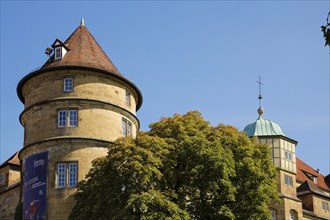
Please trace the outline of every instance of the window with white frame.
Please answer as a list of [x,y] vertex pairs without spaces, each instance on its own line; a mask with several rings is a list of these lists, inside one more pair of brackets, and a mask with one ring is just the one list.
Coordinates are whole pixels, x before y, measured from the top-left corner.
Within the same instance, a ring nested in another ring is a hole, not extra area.
[[292,158],[292,153],[288,151],[285,151],[285,159],[290,160],[291,162]]
[[60,47],[56,47],[55,50],[55,60],[61,59],[62,57],[62,48]]
[[65,78],[64,81],[64,92],[68,92],[73,91],[73,78]]
[[271,216],[272,220],[276,220],[276,211],[274,210],[269,211],[271,212]]
[[131,121],[130,123],[127,119],[123,118],[122,121],[122,135],[126,137],[127,136],[131,136],[132,134],[132,126]]
[[56,188],[76,187],[78,182],[78,163],[76,162],[62,162],[57,164],[56,175]]
[[293,185],[293,178],[291,176],[285,175],[284,176],[284,183],[287,185],[292,187]]
[[74,187],[76,186],[78,181],[77,182],[78,177],[77,175],[78,171],[78,167],[77,163],[69,163],[68,174],[68,183],[69,187]]
[[322,201],[322,209],[325,211],[329,211],[329,203],[327,202]]
[[58,126],[59,128],[63,128],[68,126],[69,127],[77,127],[78,125],[78,112],[79,111],[70,109],[68,110],[59,110],[58,113]]
[[66,164],[64,163],[61,163],[57,164],[57,187],[60,188],[64,188],[66,184]]
[[131,94],[127,91],[126,90],[125,97],[125,101],[126,105],[130,106],[131,104]]
[[77,127],[78,123],[78,114],[77,110],[69,110],[68,113],[69,113],[68,116],[69,120],[67,121],[69,122],[68,125],[70,127]]
[[59,128],[66,127],[66,117],[67,119],[66,115],[67,111],[65,110],[62,110],[58,111],[58,126]]

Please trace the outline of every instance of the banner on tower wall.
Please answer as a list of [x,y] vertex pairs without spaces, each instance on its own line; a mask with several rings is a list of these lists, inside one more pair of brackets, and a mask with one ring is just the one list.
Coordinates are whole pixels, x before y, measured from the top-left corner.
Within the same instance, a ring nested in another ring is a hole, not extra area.
[[26,158],[24,162],[23,193],[23,220],[46,220],[46,198],[47,176],[48,156],[48,152],[37,153]]

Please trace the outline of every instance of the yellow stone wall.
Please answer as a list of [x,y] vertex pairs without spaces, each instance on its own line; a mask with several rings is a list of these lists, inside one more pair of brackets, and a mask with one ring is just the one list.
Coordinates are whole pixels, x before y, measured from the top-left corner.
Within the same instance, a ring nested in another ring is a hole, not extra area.
[[[75,203],[74,200],[73,195],[76,191],[76,187],[68,188],[58,188],[56,185],[56,165],[60,162],[78,162],[78,181],[85,179],[85,176],[92,167],[92,161],[97,158],[103,157],[107,154],[107,150],[110,144],[106,142],[97,141],[82,139],[73,140],[67,139],[48,141],[36,145],[30,146],[24,150],[20,156],[22,158],[27,158],[33,154],[48,151],[48,166],[47,189],[47,219],[56,220],[60,220],[67,219]],[[23,171],[24,169],[24,159],[23,161]]]
[[[128,120],[132,126],[132,136],[135,137],[139,127],[139,122],[136,116],[136,106],[139,101],[137,92],[124,80],[120,80],[114,77],[98,72],[76,68],[78,69],[56,70],[42,73],[34,76],[25,82],[22,88],[22,94],[25,100],[25,109],[20,116],[20,120],[25,129],[24,138],[24,147],[19,156],[23,163],[22,168],[24,173],[24,160],[34,154],[48,151],[47,198],[47,219],[56,220],[67,219],[75,203],[73,195],[76,191],[76,187],[68,188],[58,188],[56,184],[56,166],[58,163],[73,162],[78,162],[78,181],[83,180],[91,168],[93,159],[105,156],[111,143],[122,136],[122,119]],[[69,110],[74,109],[78,111],[78,127],[58,128],[58,110]],[[63,92],[64,78],[73,78],[74,82],[74,89],[70,92]],[[126,104],[126,92],[130,93],[130,104]]]
[[[296,185],[296,175],[282,170],[278,170],[278,186],[279,192],[283,194],[284,195],[289,196],[287,197],[297,198]],[[284,181],[285,175],[292,177],[293,182],[293,186],[286,185]]]
[[296,219],[294,220],[300,220],[303,218],[302,209],[302,203],[298,200],[299,199],[295,200],[288,198],[284,198],[282,197],[281,201],[270,205],[270,209],[275,210],[276,212],[276,219],[281,220],[290,220],[290,211],[292,210],[294,211],[296,215]]
[[[66,98],[81,98],[97,100],[112,104],[128,110],[134,114],[136,113],[136,105],[138,97],[135,91],[128,84],[113,77],[112,76],[88,70],[70,69],[65,70],[57,70],[40,74],[29,79],[24,85],[22,89],[22,93],[25,100],[25,108],[26,108],[40,102],[47,100]],[[74,90],[71,92],[63,92],[64,82],[63,83],[64,78],[74,78]],[[131,100],[131,104],[127,105],[125,101],[125,94],[127,90],[132,95]]]
[[[124,111],[123,112],[110,105],[97,103],[97,102],[75,100],[71,101],[66,100],[64,101],[55,101],[35,107],[23,112],[21,119],[21,121],[25,129],[25,136],[24,145],[27,146],[36,142],[42,141],[46,139],[64,137],[62,136],[71,137],[77,137],[94,138],[109,141],[114,141],[120,137],[122,137],[122,119],[124,118],[128,120],[132,123],[132,133],[134,138],[139,127],[139,123],[135,117],[135,116]],[[67,109],[78,109],[78,127],[70,127],[58,128],[58,118],[57,114],[59,110],[64,110]]]
[[329,205],[330,208],[330,203],[329,199],[326,199],[319,196],[314,195],[313,198],[313,205],[314,213],[319,216],[327,219],[330,219],[330,212],[328,211],[323,210],[322,207],[322,201],[325,202],[327,202]]

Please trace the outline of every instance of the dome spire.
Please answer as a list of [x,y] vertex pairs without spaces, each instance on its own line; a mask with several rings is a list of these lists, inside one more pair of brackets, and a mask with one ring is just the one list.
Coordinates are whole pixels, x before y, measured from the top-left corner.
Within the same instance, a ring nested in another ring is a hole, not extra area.
[[255,81],[259,84],[259,97],[258,95],[259,103],[259,107],[257,111],[260,116],[263,114],[264,110],[262,107],[262,98],[261,91],[261,87],[263,84],[261,82],[261,77],[259,74],[259,81]]

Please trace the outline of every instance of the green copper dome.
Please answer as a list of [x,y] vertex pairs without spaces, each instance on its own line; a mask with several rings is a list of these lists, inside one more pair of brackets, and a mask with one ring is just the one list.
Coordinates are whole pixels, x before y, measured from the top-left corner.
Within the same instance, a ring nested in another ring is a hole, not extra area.
[[259,117],[256,121],[247,125],[244,129],[244,130],[247,134],[248,137],[257,136],[277,135],[280,135],[285,136],[285,135],[282,130],[278,124],[269,120],[265,119],[262,117],[263,109],[259,108],[261,109],[258,109]]

